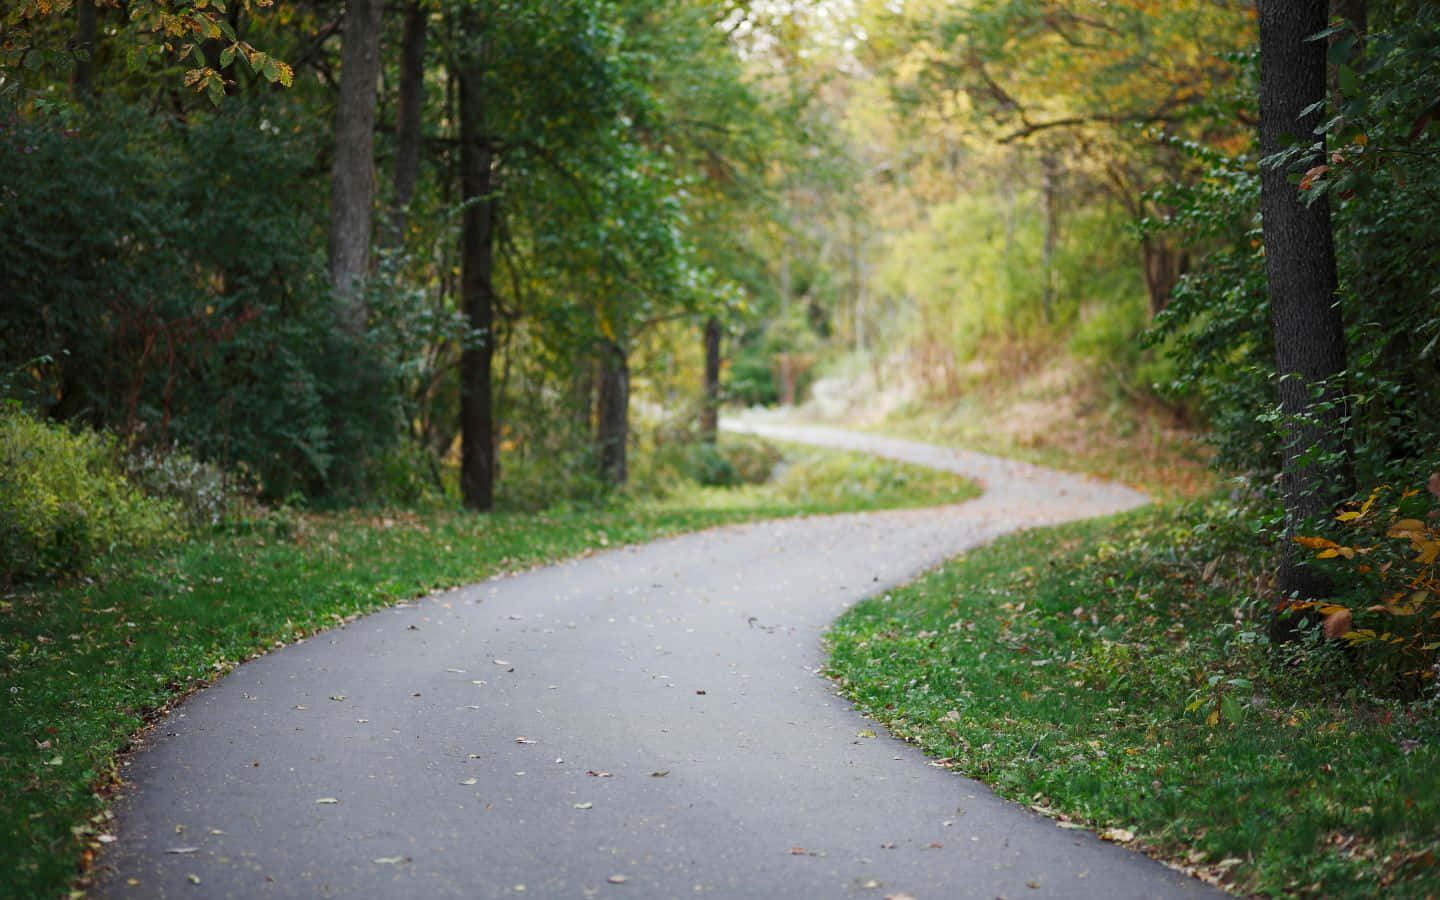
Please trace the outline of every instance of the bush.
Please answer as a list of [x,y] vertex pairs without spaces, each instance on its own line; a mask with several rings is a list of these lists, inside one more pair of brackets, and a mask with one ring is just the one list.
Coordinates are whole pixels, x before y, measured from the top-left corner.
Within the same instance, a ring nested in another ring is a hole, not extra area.
[[36,421],[14,405],[0,411],[0,581],[6,582],[89,571],[100,557],[117,548],[140,549],[182,533],[181,518],[174,503],[148,498],[126,481],[119,466],[113,438],[90,431],[71,432],[65,428]]
[[217,526],[242,492],[225,471],[215,464],[198,461],[177,445],[164,448],[142,447],[127,455],[123,463],[126,476],[148,496],[171,501],[193,526]]

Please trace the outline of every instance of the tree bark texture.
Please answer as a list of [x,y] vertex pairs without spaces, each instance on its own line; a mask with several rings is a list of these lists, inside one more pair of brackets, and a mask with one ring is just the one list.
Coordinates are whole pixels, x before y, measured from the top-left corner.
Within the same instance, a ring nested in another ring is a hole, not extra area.
[[[1303,159],[1285,167],[1262,166],[1262,210],[1265,257],[1282,424],[1282,487],[1287,535],[1278,580],[1282,596],[1323,597],[1329,588],[1314,570],[1300,565],[1291,539],[1303,522],[1330,514],[1337,502],[1353,491],[1343,408],[1346,349],[1338,297],[1336,269],[1329,209],[1323,198],[1307,206],[1289,176],[1316,162]],[[1302,118],[1300,112],[1326,96],[1326,42],[1306,40],[1327,26],[1327,0],[1260,0],[1261,72],[1260,97],[1262,154],[1269,157],[1297,141],[1306,145],[1317,139],[1312,130],[1323,120],[1323,109]],[[1272,635],[1288,638],[1289,626],[1278,616],[1272,622]]]
[[338,305],[337,316],[341,329],[355,335],[363,332],[367,313],[362,288],[369,266],[371,242],[371,210],[375,187],[373,147],[377,84],[380,65],[379,43],[382,8],[381,0],[350,0],[346,6],[342,44],[340,93],[336,115],[329,239],[329,270]]
[[461,358],[461,489],[464,504],[473,510],[487,510],[493,507],[495,460],[492,360],[494,349],[494,297],[493,290],[495,202],[493,195],[493,154],[487,142],[482,60],[467,60],[459,76],[460,177],[462,199],[465,205],[461,243],[461,301],[471,332]]
[[602,477],[614,486],[624,484],[627,479],[628,410],[629,388],[628,362],[624,351],[617,342],[607,341],[602,345],[597,420],[597,439]]
[[392,201],[387,245],[402,248],[408,220],[408,208],[413,198],[418,179],[423,138],[422,117],[424,102],[425,53],[428,16],[426,8],[419,0],[413,0],[407,5],[402,39],[397,110],[396,116],[397,138],[394,168]]
[[97,14],[95,0],[76,0],[76,27],[73,50],[77,53],[72,78],[72,93],[75,99],[85,101],[93,95],[93,56],[96,48]]
[[713,316],[707,319],[704,329],[704,375],[702,405],[700,419],[700,429],[702,440],[713,445],[717,440],[720,393],[721,343],[721,327],[718,320]]

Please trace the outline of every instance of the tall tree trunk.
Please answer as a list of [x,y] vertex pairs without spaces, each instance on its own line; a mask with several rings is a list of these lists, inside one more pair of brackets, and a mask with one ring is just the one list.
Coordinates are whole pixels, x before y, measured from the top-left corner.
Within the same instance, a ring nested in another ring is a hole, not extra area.
[[493,154],[487,142],[482,53],[464,63],[459,78],[460,166],[461,194],[465,209],[462,225],[461,254],[461,301],[471,333],[461,359],[461,427],[462,439],[461,484],[463,503],[473,510],[488,510],[493,506],[495,453],[492,378],[492,359],[495,345],[493,279],[495,202],[493,196]]
[[704,373],[702,405],[700,419],[700,429],[702,440],[713,445],[717,440],[720,393],[721,345],[721,327],[717,318],[712,316],[707,319],[704,329]]
[[77,53],[72,78],[72,95],[76,100],[87,101],[93,96],[93,55],[96,47],[97,15],[95,0],[76,0],[76,27],[73,50]]
[[629,388],[628,362],[624,351],[618,343],[607,340],[601,347],[601,370],[599,388],[597,423],[597,438],[602,478],[614,485],[623,485],[627,478],[628,410]]
[[402,39],[397,114],[397,139],[392,201],[387,244],[395,248],[403,247],[409,208],[418,180],[422,144],[422,115],[424,103],[424,70],[428,12],[420,0],[410,0],[407,6]]
[[331,280],[338,304],[337,318],[342,330],[356,335],[363,331],[367,314],[362,287],[369,267],[371,240],[371,209],[374,193],[373,143],[377,84],[380,65],[379,43],[382,8],[381,0],[348,0],[345,13],[341,58],[342,72],[336,118],[329,240],[329,265]]
[[[1314,162],[1301,160],[1286,167],[1262,166],[1262,211],[1265,256],[1282,423],[1282,489],[1285,507],[1286,539],[1279,574],[1281,596],[1318,597],[1327,594],[1330,586],[1313,569],[1301,566],[1290,539],[1304,522],[1329,514],[1337,502],[1354,489],[1345,424],[1343,373],[1346,367],[1346,350],[1339,301],[1329,208],[1323,198],[1307,205],[1289,177]],[[1260,0],[1261,73],[1260,98],[1262,155],[1268,156],[1283,150],[1294,141],[1310,142],[1314,127],[1323,120],[1323,109],[1302,117],[1301,111],[1326,98],[1326,44],[1307,39],[1327,27],[1327,0]],[[1292,636],[1293,624],[1281,615],[1283,599],[1271,621],[1271,635],[1279,641]]]

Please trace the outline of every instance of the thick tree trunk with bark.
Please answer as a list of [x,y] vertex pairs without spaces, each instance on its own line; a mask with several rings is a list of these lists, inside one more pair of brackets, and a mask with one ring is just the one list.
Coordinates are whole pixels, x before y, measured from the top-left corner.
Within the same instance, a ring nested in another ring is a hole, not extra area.
[[77,54],[72,77],[72,94],[76,100],[86,101],[92,96],[93,64],[93,55],[96,47],[97,15],[95,0],[77,0],[75,7],[76,11],[76,27],[73,50]]
[[628,362],[624,351],[616,342],[608,341],[601,346],[601,367],[598,392],[597,439],[602,478],[614,485],[624,484],[627,479],[628,410],[629,388]]
[[713,445],[717,440],[720,393],[721,344],[721,327],[719,321],[713,316],[707,319],[704,329],[704,375],[702,405],[700,419],[700,429],[702,440]]
[[374,193],[373,142],[377,83],[380,65],[379,43],[382,8],[381,0],[350,0],[346,6],[341,57],[342,72],[336,118],[329,240],[329,270],[338,305],[337,316],[341,329],[356,335],[363,331],[367,314],[362,291],[370,260],[371,234],[371,210]]
[[[1262,208],[1265,256],[1282,421],[1283,459],[1282,477],[1287,537],[1278,579],[1282,597],[1323,597],[1330,588],[1314,570],[1300,565],[1291,539],[1303,522],[1328,515],[1354,489],[1345,424],[1343,373],[1346,367],[1346,351],[1340,310],[1329,208],[1323,199],[1307,205],[1288,176],[1318,161],[1303,159],[1285,167],[1262,167]],[[1314,141],[1313,128],[1323,120],[1323,109],[1301,118],[1304,109],[1326,98],[1326,44],[1306,39],[1327,27],[1327,0],[1260,0],[1261,72],[1260,98],[1262,154],[1270,156],[1298,141],[1303,145]],[[1277,614],[1270,625],[1273,638],[1289,638],[1294,627]]]
[[422,146],[422,115],[424,103],[425,50],[427,33],[427,11],[419,0],[413,0],[407,5],[402,41],[396,123],[397,131],[392,200],[387,245],[402,248],[408,219],[408,211],[418,180]]
[[473,510],[488,510],[493,506],[495,454],[491,362],[494,350],[494,306],[493,283],[494,243],[493,154],[487,143],[482,64],[471,59],[460,72],[459,101],[461,192],[465,208],[462,226],[461,266],[462,270],[461,301],[471,333],[461,358],[461,489],[464,504]]

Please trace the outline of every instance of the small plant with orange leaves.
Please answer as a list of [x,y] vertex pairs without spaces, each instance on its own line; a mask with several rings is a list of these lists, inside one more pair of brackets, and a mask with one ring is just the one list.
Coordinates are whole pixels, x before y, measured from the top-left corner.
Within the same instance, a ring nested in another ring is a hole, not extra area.
[[1375,688],[1412,696],[1435,682],[1437,653],[1440,648],[1440,471],[1430,475],[1426,489],[1398,489],[1386,484],[1375,488],[1364,501],[1351,504],[1335,517],[1351,536],[1345,543],[1319,536],[1296,536],[1297,543],[1315,552],[1315,557],[1341,569],[1335,573],[1339,589],[1333,599],[1303,604],[1323,615],[1323,634],[1357,649]]

